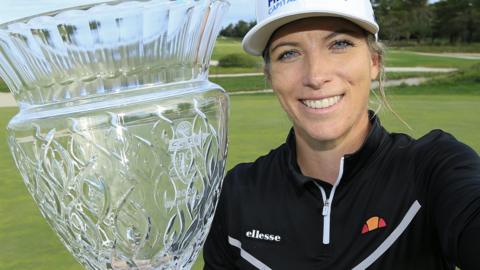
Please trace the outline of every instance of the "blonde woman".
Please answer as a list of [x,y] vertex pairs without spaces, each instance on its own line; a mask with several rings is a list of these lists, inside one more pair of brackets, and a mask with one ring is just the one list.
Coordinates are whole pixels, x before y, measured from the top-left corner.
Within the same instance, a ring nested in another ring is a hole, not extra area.
[[480,159],[477,153],[442,130],[435,130],[416,140],[404,134],[390,134],[383,128],[377,116],[367,108],[371,82],[378,78],[383,69],[383,52],[374,35],[379,32],[369,0],[258,0],[257,5],[258,24],[248,33],[243,42],[244,50],[254,55],[263,55],[265,62],[265,73],[281,105],[291,120],[293,127],[284,144],[252,163],[238,165],[227,174],[211,230],[204,248],[205,269],[410,269],[454,269],[457,264],[464,270],[480,268]]

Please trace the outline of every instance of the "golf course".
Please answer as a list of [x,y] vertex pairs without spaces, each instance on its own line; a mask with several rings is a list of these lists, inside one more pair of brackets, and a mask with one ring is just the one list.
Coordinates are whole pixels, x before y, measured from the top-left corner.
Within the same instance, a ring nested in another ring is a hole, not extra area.
[[[470,59],[445,55],[430,55],[420,54],[412,50],[390,50],[387,55],[387,67],[411,67],[452,68],[458,71],[447,73],[421,72],[387,72],[387,79],[422,78],[428,79],[424,84],[411,86],[404,84],[387,88],[387,95],[393,109],[412,128],[410,129],[386,108],[381,108],[379,113],[382,124],[391,132],[404,132],[417,139],[433,129],[442,129],[452,134],[458,139],[480,152],[480,59]],[[79,270],[83,269],[66,250],[45,221],[24,185],[21,177],[15,166],[7,144],[7,132],[6,127],[9,121],[19,110],[15,107],[1,107],[0,115],[0,270]],[[258,93],[253,91],[269,89],[269,85],[262,76],[258,75],[212,78],[211,80],[225,88],[229,93],[242,92],[230,97],[229,144],[227,166],[228,170],[240,162],[250,162],[274,149],[284,141],[291,126],[290,121],[280,107],[273,93]],[[240,42],[235,39],[219,39],[214,50],[213,60],[219,60],[232,53],[241,53]],[[261,58],[255,58],[259,65],[252,67],[225,67],[215,66],[210,69],[210,75],[224,74],[261,73]],[[371,107],[375,110],[380,103],[372,93],[371,98]],[[202,269],[203,261],[200,255],[193,269]],[[0,84],[0,88],[5,92],[5,86]]]

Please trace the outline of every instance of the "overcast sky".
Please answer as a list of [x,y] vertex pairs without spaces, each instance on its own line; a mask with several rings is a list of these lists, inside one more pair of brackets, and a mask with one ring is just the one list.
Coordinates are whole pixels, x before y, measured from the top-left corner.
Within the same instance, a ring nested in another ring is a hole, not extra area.
[[[105,2],[105,0],[0,0],[0,23],[2,23],[19,18],[34,15],[38,13],[79,5],[100,2]],[[254,19],[255,15],[254,6],[254,0],[228,0],[231,4],[230,8],[224,19],[224,26],[229,23],[236,22],[241,19],[249,21]]]
[[[104,2],[107,0],[0,0],[0,23],[7,22],[15,19],[33,15],[39,13],[83,4],[87,4],[97,2]],[[255,15],[254,0],[229,0],[231,6],[223,21],[225,26],[232,22],[234,23],[241,19],[248,21],[255,19]],[[430,0],[430,2],[436,2],[439,0]]]

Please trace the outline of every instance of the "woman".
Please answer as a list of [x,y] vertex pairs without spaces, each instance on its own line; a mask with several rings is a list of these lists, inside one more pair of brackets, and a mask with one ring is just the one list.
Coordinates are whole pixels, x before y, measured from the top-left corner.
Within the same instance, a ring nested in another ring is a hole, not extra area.
[[443,131],[435,130],[416,140],[404,134],[390,134],[382,127],[378,118],[367,108],[371,81],[377,78],[383,69],[383,53],[375,38],[378,29],[369,0],[309,0],[283,1],[257,1],[258,25],[246,35],[243,45],[248,53],[264,56],[266,76],[293,125],[286,143],[252,163],[238,165],[227,174],[213,223],[204,248],[205,269],[455,269],[456,264],[463,269],[480,269],[480,166],[479,156],[470,148]]

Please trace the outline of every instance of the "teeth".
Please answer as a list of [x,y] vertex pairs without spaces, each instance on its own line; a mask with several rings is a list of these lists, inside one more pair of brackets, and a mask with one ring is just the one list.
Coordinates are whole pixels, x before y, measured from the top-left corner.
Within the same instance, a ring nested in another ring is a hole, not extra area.
[[302,100],[303,104],[310,108],[317,109],[322,109],[330,107],[334,105],[339,102],[342,97],[340,96],[334,96],[336,97],[332,97],[318,100]]

